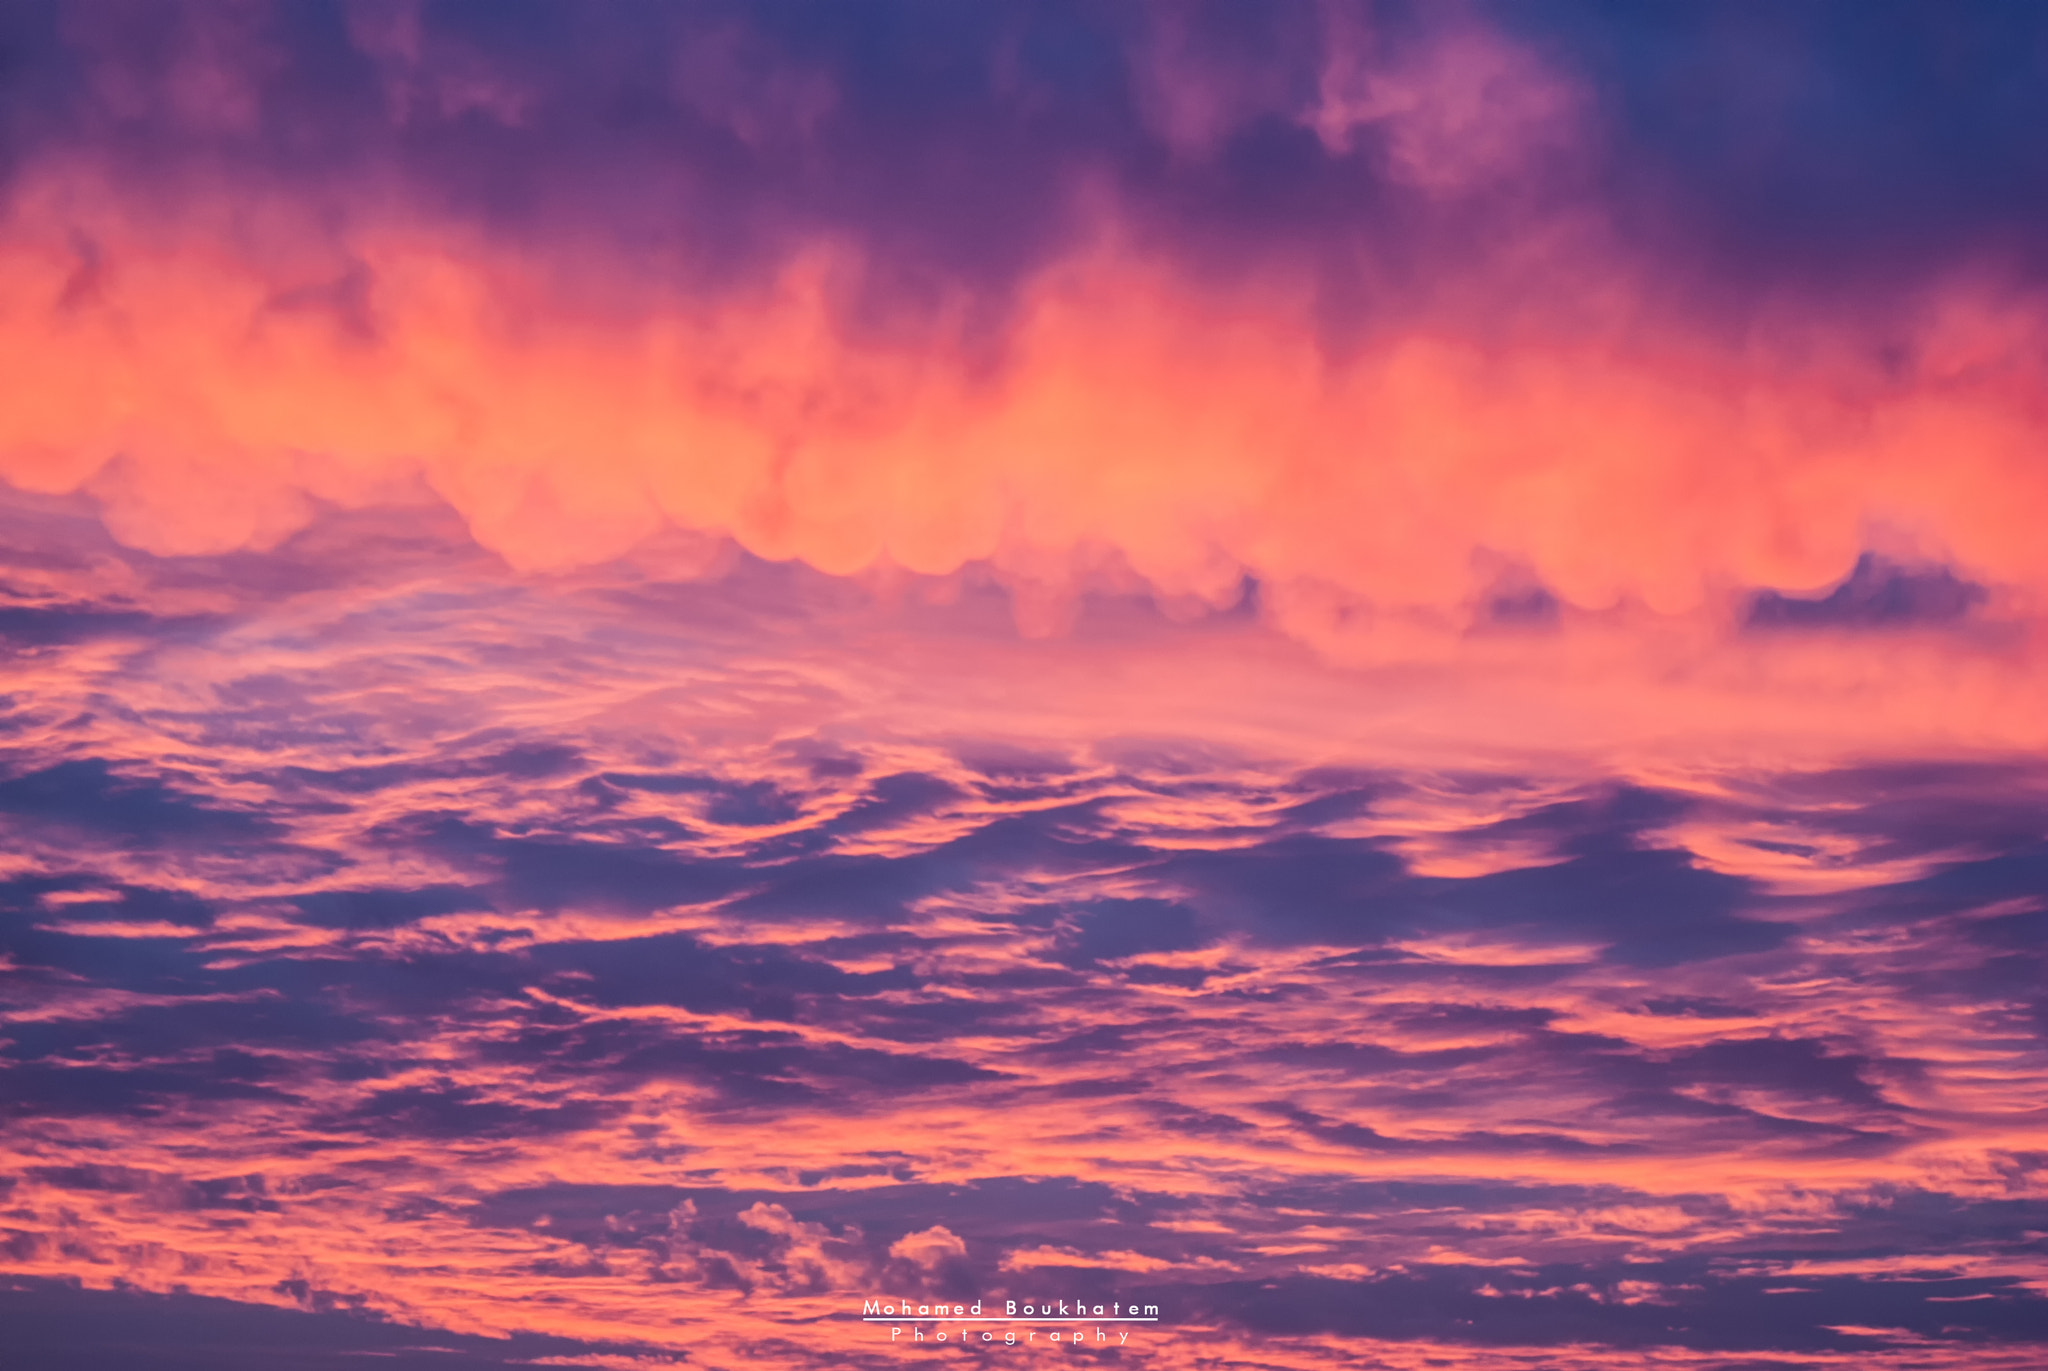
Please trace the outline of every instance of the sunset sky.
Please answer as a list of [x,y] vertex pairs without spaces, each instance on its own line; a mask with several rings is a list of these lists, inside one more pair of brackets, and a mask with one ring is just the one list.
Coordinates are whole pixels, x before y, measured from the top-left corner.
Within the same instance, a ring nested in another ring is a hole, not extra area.
[[[1093,1364],[1175,1371],[2039,1371],[2048,1345],[2048,5],[1805,0],[573,3],[3,3],[0,42],[0,1361],[13,1371],[624,1371]],[[863,1323],[865,1299],[1157,1304],[1157,1324],[971,1325]]]

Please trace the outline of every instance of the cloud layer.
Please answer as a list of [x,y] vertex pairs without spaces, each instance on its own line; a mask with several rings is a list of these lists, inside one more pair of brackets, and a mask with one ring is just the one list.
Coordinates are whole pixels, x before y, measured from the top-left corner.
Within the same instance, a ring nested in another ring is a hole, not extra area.
[[[1,345],[13,381],[0,472],[22,489],[94,492],[123,542],[165,554],[271,547],[327,504],[354,506],[427,493],[453,504],[476,539],[526,569],[600,563],[673,526],[843,575],[884,566],[932,576],[992,564],[1015,589],[1026,628],[1057,629],[1076,592],[1123,576],[1190,614],[1233,605],[1256,583],[1275,622],[1340,654],[1437,653],[1517,597],[1727,621],[1756,590],[1823,596],[1870,554],[1951,571],[2030,615],[2047,572],[2029,512],[2041,506],[2042,296],[2020,214],[2042,177],[1953,76],[1913,67],[1946,114],[1922,138],[1973,143],[1975,162],[1882,161],[1834,125],[1897,78],[1814,9],[1798,19],[1619,20],[1591,35],[1566,7],[1540,27],[1488,12],[1309,10],[1232,22],[1195,11],[878,9],[864,21],[708,7],[588,18],[509,8],[490,26],[435,7],[389,6],[331,16],[256,7],[153,17],[147,41],[114,10],[84,6],[19,36],[53,85],[19,141],[0,241]],[[1760,45],[1818,70],[1796,90],[1716,78]],[[2003,71],[1991,24],[1911,15],[1978,66]],[[1801,179],[1823,175],[1876,226],[1824,205]],[[1672,126],[1688,91],[1708,134]]]
[[[880,610],[832,579],[748,561],[716,585],[607,577],[515,587],[490,559],[423,532],[354,522],[326,534],[348,563],[292,552],[218,564],[101,549],[49,583],[124,588],[16,610],[4,775],[8,1264],[32,1304],[58,1279],[136,1290],[95,1320],[186,1347],[269,1338],[251,1304],[310,1310],[288,1335],[315,1356],[366,1347],[449,1367],[549,1355],[578,1366],[895,1364],[875,1329],[849,1323],[860,1297],[906,1289],[988,1299],[1141,1298],[1170,1312],[1141,1342],[1146,1364],[1631,1365],[2022,1366],[2048,1332],[2040,1283],[2042,771],[2036,758],[1830,766],[1507,763],[1438,746],[1434,763],[1303,733],[1141,730],[1118,720],[1115,691],[920,710],[886,684],[922,638],[958,657],[977,643],[1113,666],[1095,631],[1019,648],[994,597],[941,610]],[[87,1334],[38,1335],[83,1356]]]

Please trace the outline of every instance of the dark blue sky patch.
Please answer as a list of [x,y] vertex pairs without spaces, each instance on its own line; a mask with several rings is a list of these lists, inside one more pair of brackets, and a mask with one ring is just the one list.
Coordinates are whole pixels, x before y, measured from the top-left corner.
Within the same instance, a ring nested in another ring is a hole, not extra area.
[[867,784],[861,798],[843,813],[821,825],[821,831],[834,837],[870,831],[923,815],[960,796],[959,792],[950,782],[914,771],[873,777]]
[[[1521,1182],[1480,1178],[1456,1180],[1362,1180],[1350,1174],[1333,1174],[1297,1176],[1280,1182],[1247,1185],[1242,1201],[1266,1210],[1289,1208],[1336,1215],[1375,1215],[1386,1212],[1417,1211],[1483,1214],[1511,1214],[1527,1208],[1565,1209],[1639,1203],[1648,1198],[1641,1192],[1615,1186]],[[1725,1207],[1725,1200],[1700,1198],[1705,1206],[1717,1212]]]
[[154,776],[132,774],[99,757],[62,762],[0,782],[0,812],[42,827],[74,829],[108,842],[148,846],[205,842],[259,844],[282,835],[281,825],[259,814],[209,803]]
[[287,1087],[292,1073],[240,1054],[216,1053],[208,1060],[172,1064],[116,1067],[40,1062],[0,1066],[0,1110],[15,1118],[54,1116],[122,1116],[145,1118],[196,1106],[241,1102],[296,1103],[299,1097]]
[[430,1138],[452,1141],[542,1137],[592,1128],[619,1114],[624,1105],[598,1100],[574,1099],[536,1105],[490,1098],[474,1088],[444,1083],[436,1086],[403,1086],[377,1091],[346,1113],[323,1120],[328,1129],[362,1132],[376,1138]]
[[[1486,1345],[1591,1343],[1623,1347],[1671,1346],[1745,1352],[1876,1350],[1909,1342],[1836,1331],[1845,1327],[1892,1328],[1950,1345],[2048,1342],[2048,1300],[2008,1280],[1919,1283],[1856,1277],[1800,1278],[1810,1294],[1766,1294],[1767,1288],[1792,1282],[1755,1277],[1719,1277],[1695,1261],[1525,1268],[1439,1267],[1364,1281],[1339,1281],[1297,1276],[1261,1286],[1234,1282],[1175,1291],[1185,1300],[1262,1333],[1320,1333],[1399,1339],[1435,1338]],[[1657,1284],[1658,1302],[1625,1303],[1612,1294],[1623,1280]],[[1990,1300],[1950,1302],[1956,1294],[1996,1292]]]
[[538,974],[571,975],[576,995],[604,1005],[677,1004],[699,1012],[738,1011],[765,1018],[789,1019],[797,996],[857,998],[915,986],[916,980],[905,970],[853,973],[778,946],[709,946],[686,934],[663,934],[643,938],[542,945],[529,954]]
[[1859,1055],[1830,1053],[1824,1045],[1809,1039],[1792,1039],[1773,1036],[1722,1040],[1672,1055],[1664,1065],[1674,1080],[1689,1084],[1715,1085],[1775,1092],[1796,1100],[1826,1100],[1845,1105],[1889,1110],[1895,1108],[1864,1075],[1871,1064]]
[[[189,1294],[162,1295],[130,1290],[88,1290],[60,1281],[10,1276],[0,1283],[0,1325],[8,1329],[10,1371],[100,1371],[104,1368],[148,1366],[153,1371],[274,1371],[284,1365],[299,1371],[359,1371],[367,1363],[394,1371],[518,1371],[540,1357],[603,1353],[629,1355],[647,1350],[629,1343],[594,1344],[548,1335],[518,1333],[502,1340],[396,1324],[329,1306],[330,1312],[302,1312]],[[314,1304],[310,1286],[304,1303]]]
[[759,913],[781,918],[852,921],[865,926],[882,927],[902,921],[910,904],[925,896],[968,882],[971,868],[944,849],[898,857],[825,855],[802,858],[751,872],[753,889],[727,906],[739,917]]
[[1104,961],[1121,960],[1146,953],[1187,951],[1203,947],[1208,941],[1200,931],[1195,911],[1168,901],[1153,899],[1100,900],[1070,914],[1066,920],[1070,930],[1060,941],[1058,957],[1067,966],[1078,968]]
[[851,1028],[869,1036],[903,1044],[940,1043],[956,1036],[1026,1038],[1034,1036],[1042,1029],[1035,1011],[1030,1005],[993,997],[962,998],[954,996],[932,997],[907,1002],[895,996],[883,999],[825,997],[805,1005],[805,1021]]
[[793,821],[802,814],[801,802],[767,781],[734,782],[709,775],[602,772],[598,778],[606,784],[625,790],[665,795],[700,794],[708,797],[704,816],[715,823],[748,826],[778,825]]
[[1787,932],[1779,925],[1743,917],[1742,910],[1750,897],[1748,881],[1699,867],[1684,851],[1609,850],[1555,865],[1499,872],[1460,881],[1430,882],[1426,927],[1436,930],[1527,928],[1551,936],[1575,934],[1610,942],[1609,957],[1628,966],[1660,967],[1773,948],[1786,942]]
[[[272,1079],[288,1075],[329,1054],[389,1043],[393,1029],[369,1016],[345,1012],[330,995],[303,998],[280,993],[260,993],[232,999],[204,995],[215,986],[186,986],[190,1000],[128,1006],[120,1011],[90,1018],[73,1017],[18,1024],[10,1031],[11,1053],[21,1060],[60,1064],[110,1053],[118,1060],[142,1063],[167,1061],[179,1072],[237,1069],[256,1073],[250,1079]],[[200,1060],[213,1062],[211,1069],[194,1066]]]
[[1589,795],[1541,806],[1524,814],[1463,830],[1457,837],[1476,842],[1496,841],[1503,838],[1546,838],[1558,851],[1586,857],[1638,848],[1645,833],[1677,820],[1688,810],[1689,800],[1674,794],[1632,784],[1605,787]]
[[0,948],[13,960],[10,976],[17,984],[40,983],[53,992],[62,984],[105,984],[143,992],[188,994],[207,984],[203,964],[206,957],[183,938],[109,938],[57,931],[43,926],[53,920],[43,911],[0,911]]
[[779,1031],[700,1033],[622,1020],[572,1026],[535,1026],[482,1048],[488,1060],[522,1063],[564,1079],[596,1077],[624,1090],[647,1080],[685,1080],[708,1086],[734,1106],[834,1107],[835,1101],[850,1106],[876,1093],[895,1094],[1001,1079],[1000,1073],[955,1058],[806,1042],[794,1033]]
[[[1971,1251],[1988,1242],[2011,1244],[2016,1254],[2048,1256],[2048,1200],[2033,1197],[1991,1198],[1950,1194],[1915,1186],[1880,1186],[1866,1197],[1844,1197],[1838,1204],[1832,1233],[1812,1240],[1842,1253],[1867,1256],[1893,1252],[1926,1253],[1925,1268],[1914,1274],[1922,1279],[1947,1275],[1943,1254]],[[1758,1239],[1737,1246],[1765,1254],[1780,1256],[1799,1247],[1780,1240]]]
[[1645,1000],[1641,1007],[1642,1012],[1661,1017],[1672,1017],[1714,1019],[1736,1019],[1757,1017],[1757,1010],[1706,997],[1678,996],[1656,996]]
[[[1925,876],[1878,891],[1871,901],[1874,916],[1883,921],[1904,914],[1964,913],[2020,900],[2032,905],[2048,893],[2048,843],[2035,839],[2020,849],[1977,859],[1945,863]],[[2024,929],[2024,909],[2010,908],[1984,922],[1984,930],[1995,940],[1998,929],[2016,927],[1998,922],[2001,917],[2018,916]],[[2038,813],[2033,816],[2036,834],[2044,819]],[[1985,838],[1996,839],[1996,832],[1986,832]]]
[[1509,1132],[1474,1130],[1448,1137],[1423,1140],[1390,1136],[1364,1125],[1326,1118],[1299,1106],[1277,1102],[1260,1107],[1264,1111],[1286,1120],[1320,1141],[1367,1152],[1390,1154],[1425,1154],[1463,1157],[1533,1155],[1578,1156],[1604,1155],[1619,1158],[1644,1155],[1652,1149],[1632,1142],[1598,1143],[1565,1134],[1539,1131]]
[[1865,553],[1848,578],[1822,596],[1792,596],[1773,590],[1758,591],[1752,599],[1745,622],[1750,630],[1888,630],[1950,626],[1965,619],[1989,598],[1984,588],[1964,580],[1947,567],[1911,568]]
[[1295,784],[1310,794],[1285,809],[1286,819],[1292,824],[1306,828],[1357,817],[1369,811],[1376,800],[1398,789],[1398,783],[1391,778],[1376,778],[1362,775],[1309,772],[1296,777]]
[[1333,941],[1362,945],[1413,929],[1414,908],[1399,858],[1362,843],[1301,834],[1238,850],[1176,852],[1163,856],[1154,870],[1160,886],[1185,890],[1187,900],[1226,927],[1240,928],[1262,942]]
[[554,839],[489,837],[473,843],[477,855],[491,861],[501,873],[501,898],[514,906],[557,910],[567,908],[613,908],[641,912],[719,899],[753,883],[736,862],[701,858],[628,844]]
[[100,920],[131,922],[162,922],[198,931],[210,928],[217,914],[213,904],[185,890],[128,884],[81,871],[0,880],[0,910],[35,920],[91,923]]
[[1282,1041],[1245,1053],[1242,1059],[1249,1062],[1262,1061],[1293,1068],[1334,1073],[1349,1078],[1372,1078],[1397,1072],[1434,1074],[1484,1062],[1512,1049],[1504,1047],[1458,1047],[1418,1051],[1402,1050],[1371,1042],[1320,1042]]
[[1539,5],[1496,3],[1485,6],[1488,20],[1539,42],[1596,91],[1609,148],[1601,188],[1630,238],[1659,240],[1699,262],[1695,286],[1739,284],[1749,291],[1885,288],[1884,271],[1908,277],[1934,263],[1979,255],[2015,260],[2038,273],[2044,257],[2026,229],[2048,203],[2048,156],[2023,131],[2047,117],[2048,16],[2025,2],[1931,8],[1898,0],[1623,7],[1566,0]]
[[1487,598],[1481,608],[1480,621],[1485,627],[1529,630],[1554,628],[1560,620],[1562,607],[1557,597],[1541,585],[1498,591]]
[[72,644],[110,637],[145,638],[191,632],[195,628],[217,624],[217,620],[190,618],[164,619],[142,611],[71,605],[0,605],[0,647],[43,647]]
[[86,1165],[30,1168],[29,1174],[38,1182],[67,1190],[145,1195],[153,1206],[188,1211],[218,1210],[247,1213],[280,1211],[280,1202],[270,1197],[268,1183],[261,1173],[240,1176],[196,1178],[106,1164]]
[[316,891],[292,898],[307,921],[318,926],[353,930],[388,929],[437,915],[490,908],[490,902],[483,892],[460,886],[429,886],[406,889],[372,889]]

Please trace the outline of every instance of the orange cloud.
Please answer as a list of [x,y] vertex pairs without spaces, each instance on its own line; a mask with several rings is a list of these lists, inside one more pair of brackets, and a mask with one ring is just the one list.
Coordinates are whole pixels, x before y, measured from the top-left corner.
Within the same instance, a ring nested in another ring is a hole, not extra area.
[[[588,303],[587,281],[503,247],[396,217],[336,233],[261,204],[203,200],[148,225],[115,199],[52,180],[20,200],[0,239],[0,358],[12,380],[0,446],[0,476],[31,491],[92,490],[124,542],[166,554],[266,546],[304,525],[314,500],[359,505],[423,484],[459,509],[476,538],[522,568],[561,567],[613,558],[667,525],[728,535],[753,552],[845,574],[883,563],[930,575],[991,559],[1015,582],[1057,588],[1109,562],[1125,566],[1166,601],[1226,606],[1254,576],[1282,624],[1315,638],[1375,619],[1381,635],[1462,623],[1505,566],[1522,566],[1573,607],[1637,601],[1662,614],[1693,611],[1735,586],[1825,587],[1876,539],[1952,561],[1971,576],[2032,591],[2048,573],[2028,511],[2043,507],[2040,310],[1957,288],[1918,323],[1910,375],[1889,378],[1863,356],[1875,343],[1820,319],[1737,345],[1656,315],[1642,280],[1589,263],[1590,238],[1513,265],[1554,273],[1568,309],[1451,304],[1410,317],[1340,357],[1318,344],[1310,293],[1283,279],[1206,286],[1112,244],[1055,264],[1028,287],[995,370],[968,367],[941,324],[914,338],[850,337],[835,306],[856,267],[820,245],[763,290],[708,304],[659,295],[632,310]],[[1499,262],[1474,268],[1480,280],[1509,286]]]
[[[1236,727],[1439,744],[1665,747],[1673,737],[1794,740],[1824,755],[1910,749],[1917,737],[1999,748],[2039,743],[2044,680],[2032,620],[2048,576],[2033,512],[2047,507],[2041,308],[1961,284],[1884,327],[1783,311],[1738,340],[1657,308],[1644,276],[1587,229],[1546,229],[1342,350],[1318,340],[1313,290],[1281,272],[1219,285],[1159,264],[1113,227],[1027,284],[994,361],[960,345],[966,305],[895,333],[847,322],[862,263],[821,243],[769,282],[710,299],[621,290],[628,263],[550,259],[395,213],[336,229],[275,201],[196,196],[153,222],[106,188],[46,174],[0,230],[1,478],[29,491],[90,495],[116,539],[160,555],[276,546],[329,508],[445,501],[475,540],[523,572],[562,572],[630,555],[684,577],[716,572],[722,544],[881,584],[915,575],[937,590],[992,570],[1028,635],[1057,634],[1089,591],[1144,592],[1182,621],[1236,605],[1253,585],[1264,622],[1342,667],[1421,666],[1430,676],[1383,680],[1372,717],[1360,716],[1353,675],[1240,670],[1217,657],[1276,651],[1267,635],[1148,642],[1113,686],[1102,646],[1001,668],[1001,647],[910,639],[891,650],[927,658],[942,714],[1002,680],[1002,716],[1042,697],[1052,731],[1083,698],[1090,725]],[[1752,588],[1814,594],[1843,579],[1870,548],[1905,566],[1943,564],[1988,590],[1965,619],[1881,634],[1740,632]],[[1231,691],[1273,706],[1250,720]]]

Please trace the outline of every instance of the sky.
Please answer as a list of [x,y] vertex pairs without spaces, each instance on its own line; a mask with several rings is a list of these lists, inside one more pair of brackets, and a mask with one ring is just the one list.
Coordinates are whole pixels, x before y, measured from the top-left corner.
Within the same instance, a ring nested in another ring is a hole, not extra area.
[[[2048,217],[2048,10],[2032,3],[940,3],[312,3],[8,3],[0,8],[0,1315],[22,1370],[880,1368],[923,1362],[1398,1371],[2020,1371],[2048,1360]],[[971,1305],[1082,1307],[1089,1322],[911,1323],[903,1308]]]

